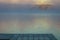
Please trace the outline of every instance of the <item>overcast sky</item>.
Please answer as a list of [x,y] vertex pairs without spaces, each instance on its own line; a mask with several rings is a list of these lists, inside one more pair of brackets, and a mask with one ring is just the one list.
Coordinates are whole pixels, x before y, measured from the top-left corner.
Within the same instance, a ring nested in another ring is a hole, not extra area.
[[[5,3],[31,3],[35,1],[38,1],[36,0],[0,0],[0,2]],[[60,0],[49,0],[55,4],[59,4],[60,2]]]

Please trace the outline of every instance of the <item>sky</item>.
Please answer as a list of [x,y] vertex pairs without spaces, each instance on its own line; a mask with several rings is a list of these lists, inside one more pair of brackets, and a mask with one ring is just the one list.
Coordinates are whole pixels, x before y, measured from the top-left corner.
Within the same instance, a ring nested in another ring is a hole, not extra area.
[[4,3],[5,5],[5,3],[10,4],[18,4],[16,5],[21,4],[35,4],[33,5],[37,4],[48,3],[52,3],[54,5],[60,5],[60,0],[0,0],[0,3]]
[[[54,13],[60,13],[59,9],[60,11],[60,5],[59,7],[60,3],[60,0],[55,1],[57,0],[0,0],[0,13],[5,12],[3,13],[8,12],[17,12],[22,13],[20,12],[25,13],[37,13],[35,12],[40,13],[38,12],[42,13],[40,12],[44,13],[42,12],[47,13],[49,12]],[[47,3],[51,5],[51,8],[50,6],[46,12],[46,10],[42,11],[41,8],[37,8],[40,6],[35,6],[39,4],[39,5],[42,4],[40,5],[45,4]]]
[[[0,0],[0,2],[6,2],[4,3],[8,2],[7,3],[11,2],[16,3],[21,2],[25,2],[23,3],[29,2],[29,3],[33,1],[34,2],[39,1],[41,0]],[[60,1],[60,0],[47,0],[48,1],[50,1],[54,3],[59,3]],[[44,0],[42,1],[46,1],[46,0]]]

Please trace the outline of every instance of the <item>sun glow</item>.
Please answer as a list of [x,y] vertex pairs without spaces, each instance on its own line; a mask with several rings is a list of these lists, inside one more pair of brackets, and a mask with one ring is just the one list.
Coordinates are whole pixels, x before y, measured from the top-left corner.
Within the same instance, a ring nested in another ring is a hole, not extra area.
[[51,4],[51,0],[34,0],[35,4],[39,5],[44,4]]
[[28,3],[26,4],[30,3],[31,5],[31,3],[34,4],[40,5],[41,4],[51,4],[52,2],[52,0],[0,0],[0,2],[5,3],[17,4],[21,4],[22,3],[23,4]]

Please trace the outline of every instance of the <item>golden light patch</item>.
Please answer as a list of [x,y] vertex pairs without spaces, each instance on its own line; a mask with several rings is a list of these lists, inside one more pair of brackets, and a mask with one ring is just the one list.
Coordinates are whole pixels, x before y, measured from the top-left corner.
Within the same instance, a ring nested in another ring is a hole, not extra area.
[[34,28],[42,28],[40,29],[48,30],[50,28],[50,24],[48,24],[47,20],[43,19],[36,19],[34,23]]
[[39,5],[42,4],[47,4],[51,3],[51,0],[34,0],[35,4]]

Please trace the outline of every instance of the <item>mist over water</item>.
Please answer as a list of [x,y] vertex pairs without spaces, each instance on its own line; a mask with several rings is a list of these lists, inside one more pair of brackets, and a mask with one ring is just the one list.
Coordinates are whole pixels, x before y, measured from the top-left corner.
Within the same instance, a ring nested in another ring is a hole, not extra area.
[[36,34],[46,34],[46,33],[50,34],[51,33],[55,35],[59,40],[60,38],[59,39],[60,35],[59,37],[60,34],[60,15],[58,14],[48,14],[46,13],[44,14],[45,13],[41,14],[37,13],[39,14],[24,14],[14,13],[16,14],[13,13],[11,14],[0,14],[0,33],[4,33],[13,34],[23,34],[21,33],[25,34],[29,33]]
[[[51,8],[49,8],[46,10],[42,10],[42,9],[35,6],[35,7],[31,5],[18,5],[20,4],[17,5],[13,4],[15,5],[9,4],[4,4],[0,3],[0,33],[13,34],[29,34],[27,33],[31,34],[29,33],[36,34],[51,34],[55,35],[57,39],[60,39],[60,6],[58,6],[58,5]],[[33,7],[35,8],[32,8]]]

